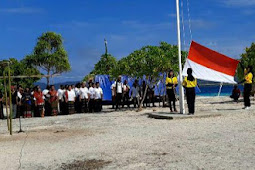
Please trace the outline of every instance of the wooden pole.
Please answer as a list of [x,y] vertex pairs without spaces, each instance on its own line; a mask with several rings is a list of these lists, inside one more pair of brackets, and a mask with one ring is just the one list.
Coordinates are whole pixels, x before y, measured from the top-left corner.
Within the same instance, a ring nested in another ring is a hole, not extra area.
[[8,108],[8,104],[7,93],[7,89],[5,75],[5,71],[3,71],[4,83],[4,89],[5,93],[4,91],[5,95],[6,109],[7,124],[8,130],[9,132],[10,130],[9,115]]
[[10,70],[10,64],[8,61],[8,77],[9,91],[9,102],[10,108],[9,106],[10,110],[10,135],[12,135],[12,101],[11,86],[11,80],[10,73],[11,75]]

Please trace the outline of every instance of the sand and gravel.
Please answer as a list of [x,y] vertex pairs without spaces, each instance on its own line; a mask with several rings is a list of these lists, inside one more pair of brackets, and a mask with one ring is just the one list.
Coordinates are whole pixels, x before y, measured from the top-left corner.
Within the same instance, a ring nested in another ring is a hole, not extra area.
[[[0,120],[0,170],[16,170],[21,169],[25,170],[56,169],[132,169],[136,170],[151,169],[225,169],[233,170],[238,169],[255,169],[255,105],[249,110],[242,110],[243,103],[234,103],[229,99],[225,97],[216,98],[199,98],[196,103],[197,115],[212,114],[221,114],[221,116],[204,118],[197,117],[192,119],[164,120],[159,120],[148,118],[147,114],[154,112],[168,112],[169,108],[147,108],[140,112],[133,110],[126,109],[116,112],[104,107],[104,112],[97,114],[79,114],[64,116],[26,119],[22,119],[23,129],[25,133],[18,134],[19,127],[18,120],[14,120],[14,132],[13,136],[9,136],[6,127],[6,120]],[[254,100],[251,104],[255,104]]]

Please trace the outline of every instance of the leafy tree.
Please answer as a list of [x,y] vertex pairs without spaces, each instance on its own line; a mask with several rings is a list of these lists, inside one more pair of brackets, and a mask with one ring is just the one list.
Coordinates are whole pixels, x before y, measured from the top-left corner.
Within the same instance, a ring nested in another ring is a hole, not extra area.
[[[153,75],[158,78],[158,75],[161,71],[161,73],[169,71],[169,69],[173,69],[176,74],[179,70],[178,59],[178,47],[175,45],[171,45],[165,42],[161,42],[159,46],[146,46],[140,49],[135,51],[126,57],[125,57],[118,61],[116,66],[112,71],[115,78],[119,75],[123,75],[136,76],[140,77],[144,75]],[[182,63],[184,64],[187,54],[187,52],[183,51],[182,52]]]
[[[140,49],[135,51],[128,56],[119,60],[117,65],[116,66],[113,70],[114,76],[121,75],[127,75],[140,78],[146,75],[150,81],[151,83],[155,84],[160,78],[159,74],[165,72],[166,72],[170,69],[172,69],[176,72],[178,72],[178,47],[173,45],[167,44],[166,42],[162,42],[161,41],[160,46],[146,46]],[[144,100],[147,92],[148,86],[147,84],[144,95],[141,104]],[[186,56],[187,52],[182,52],[182,56]],[[182,63],[184,63],[185,59],[185,57],[183,57]],[[140,103],[140,107],[141,109],[141,105]]]
[[114,57],[110,54],[103,54],[100,59],[95,65],[93,70],[89,74],[84,77],[84,81],[87,81],[92,78],[96,75],[108,75],[112,76],[114,73],[113,74],[113,69],[116,67],[117,63],[117,61],[115,57]]
[[[25,59],[27,63],[31,63],[32,65],[37,67],[41,69],[47,73],[48,75],[53,74],[59,74],[71,70],[71,68],[68,57],[67,53],[64,48],[63,45],[63,40],[61,35],[53,32],[47,32],[42,34],[43,35],[39,37],[33,53],[32,55],[26,57]],[[49,84],[49,77],[47,77],[47,84]]]
[[[18,60],[14,58],[10,58],[10,68],[11,76],[27,76],[36,75],[40,75],[40,73],[38,69],[34,67],[30,64],[28,63],[24,60],[18,61]],[[34,83],[40,79],[41,78],[13,78],[12,80],[12,84],[18,85],[22,85],[24,87],[32,87]],[[8,73],[8,67],[5,67],[0,70],[0,75],[3,76],[3,72]],[[1,83],[3,83],[3,80],[1,80]]]
[[[240,63],[245,67],[250,66],[248,65],[255,66],[255,43],[252,43],[251,46],[246,48],[245,53],[241,54],[241,58]],[[237,70],[237,76],[239,80],[243,80],[244,78],[244,71],[240,64]],[[253,68],[253,73],[255,70],[255,68]]]

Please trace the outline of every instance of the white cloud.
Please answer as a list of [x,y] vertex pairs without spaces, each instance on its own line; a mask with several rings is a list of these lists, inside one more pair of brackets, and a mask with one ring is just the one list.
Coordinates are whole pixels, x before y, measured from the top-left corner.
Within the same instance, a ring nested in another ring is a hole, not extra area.
[[228,6],[235,7],[244,7],[255,6],[255,0],[220,0],[220,2],[221,2]]
[[43,10],[39,8],[34,8],[24,7],[22,8],[6,8],[0,9],[1,14],[2,13],[15,14],[27,14],[42,13],[43,11]]

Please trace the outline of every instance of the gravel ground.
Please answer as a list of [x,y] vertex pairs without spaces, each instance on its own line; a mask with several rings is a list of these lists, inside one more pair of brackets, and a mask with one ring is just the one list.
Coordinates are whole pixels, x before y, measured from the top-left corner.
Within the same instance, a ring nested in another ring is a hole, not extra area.
[[220,98],[199,98],[196,105],[198,115],[219,113],[223,116],[217,117],[172,120],[156,120],[147,117],[146,113],[157,112],[168,112],[169,108],[147,108],[140,112],[136,112],[133,110],[122,110],[118,112],[113,112],[109,109],[105,108],[103,113],[99,114],[80,114],[65,116],[27,119],[22,119],[24,133],[20,134],[16,133],[19,127],[18,120],[14,120],[14,132],[13,136],[9,136],[6,127],[6,120],[0,120],[0,170],[22,169],[26,170],[49,169],[133,169],[228,169],[254,169],[255,161],[255,112],[254,107],[249,110],[242,110],[243,103],[231,103],[228,98]]

